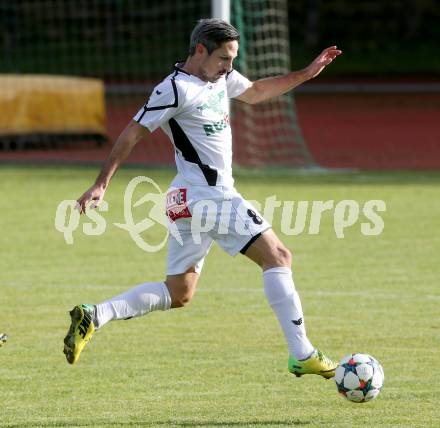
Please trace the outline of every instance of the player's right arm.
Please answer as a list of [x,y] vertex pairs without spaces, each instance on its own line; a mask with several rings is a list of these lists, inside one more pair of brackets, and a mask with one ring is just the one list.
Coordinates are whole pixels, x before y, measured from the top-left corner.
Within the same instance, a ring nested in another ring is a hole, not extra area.
[[136,144],[144,137],[152,132],[176,114],[182,103],[183,93],[179,95],[180,89],[171,75],[155,87],[147,103],[141,108],[121,134],[117,140],[96,181],[77,201],[77,207],[80,213],[84,213],[88,204],[92,201],[92,208],[99,206],[110,181],[119,166],[128,156]]
[[150,132],[147,128],[132,120],[123,131],[118,138],[112,149],[112,150],[95,182],[77,201],[77,207],[80,213],[85,213],[86,208],[90,201],[93,201],[93,208],[98,207],[104,196],[105,192],[112,177],[120,165],[129,155],[137,143]]

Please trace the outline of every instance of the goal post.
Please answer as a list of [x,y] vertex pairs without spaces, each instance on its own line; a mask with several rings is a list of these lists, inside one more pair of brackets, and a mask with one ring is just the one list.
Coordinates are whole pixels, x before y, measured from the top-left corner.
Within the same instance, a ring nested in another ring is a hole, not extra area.
[[[282,96],[256,105],[248,105],[238,102],[233,103],[235,152],[237,164],[259,167],[289,167],[304,168],[317,167],[302,134],[298,119],[293,91]],[[236,67],[251,80],[255,80],[266,77],[285,74],[291,71],[289,30],[287,0],[234,0],[231,4],[231,22],[240,31],[240,46]]]
[[231,9],[230,0],[211,0],[211,13],[213,18],[218,18],[223,20],[227,22],[230,22],[230,17]]

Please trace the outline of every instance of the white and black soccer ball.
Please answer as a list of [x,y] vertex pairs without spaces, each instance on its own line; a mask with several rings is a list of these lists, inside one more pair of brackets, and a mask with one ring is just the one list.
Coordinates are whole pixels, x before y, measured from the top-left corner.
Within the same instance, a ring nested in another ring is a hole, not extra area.
[[379,362],[373,357],[367,354],[358,354],[350,354],[344,357],[340,362],[336,370],[334,379],[337,387],[338,392],[350,401],[357,403],[361,403],[370,401],[376,398],[383,387],[384,381],[384,374],[383,369]]
[[8,337],[5,333],[0,333],[0,347],[7,341]]

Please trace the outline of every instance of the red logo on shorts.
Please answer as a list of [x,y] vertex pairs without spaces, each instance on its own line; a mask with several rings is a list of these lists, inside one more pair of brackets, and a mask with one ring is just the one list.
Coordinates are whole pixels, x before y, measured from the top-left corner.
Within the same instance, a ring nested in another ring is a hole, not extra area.
[[186,197],[187,189],[185,188],[179,188],[171,191],[167,193],[166,200],[166,213],[170,220],[173,221],[177,220],[179,218],[187,218],[192,217],[187,205],[187,195]]

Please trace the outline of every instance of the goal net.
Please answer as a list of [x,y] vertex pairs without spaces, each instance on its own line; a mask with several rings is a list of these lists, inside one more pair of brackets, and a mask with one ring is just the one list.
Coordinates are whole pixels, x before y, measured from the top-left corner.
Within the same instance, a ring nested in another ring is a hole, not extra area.
[[[235,103],[233,108],[236,131],[234,136],[236,141],[235,150],[240,163],[253,166],[281,166],[306,168],[315,165],[312,156],[304,140],[298,121],[293,91],[280,97],[255,105],[249,105],[242,103]],[[255,80],[270,76],[282,75],[291,71],[287,0],[238,0],[232,2],[231,20],[240,32],[241,37],[239,54],[236,67],[251,80]]]
[[[152,88],[169,73],[176,61],[185,59],[188,52],[189,34],[199,18],[211,16],[211,0],[198,1],[152,0],[146,1],[122,0],[16,0],[0,2],[0,25],[3,30],[0,35],[0,94],[6,94],[10,81],[6,77],[32,76],[33,85],[38,84],[36,77],[44,77],[44,91],[53,91],[55,86],[47,82],[50,77],[60,83],[60,77],[77,79],[68,81],[69,85],[80,85],[76,89],[49,97],[40,93],[42,101],[37,106],[38,87],[27,95],[27,100],[34,100],[35,115],[31,110],[29,116],[34,122],[25,122],[27,127],[13,130],[16,134],[24,133],[25,142],[34,131],[44,139],[45,133],[38,125],[44,122],[39,115],[56,116],[58,124],[66,120],[66,131],[75,114],[84,113],[84,105],[96,102],[100,97],[100,82],[103,89],[103,109],[99,101],[95,109],[81,118],[105,116],[104,129],[110,140],[114,140],[148,97]],[[293,93],[252,107],[233,101],[234,163],[248,166],[290,166],[305,167],[313,165],[313,160],[303,139],[296,115]],[[286,73],[290,70],[289,38],[286,0],[233,0],[231,4],[231,21],[241,32],[240,54],[237,60],[237,68],[251,79]],[[140,163],[173,164],[173,153],[163,134],[157,132],[154,136],[155,142],[136,146],[135,160]],[[0,98],[0,116],[11,118],[12,111],[9,103],[13,94]],[[8,135],[5,126],[14,122],[13,118],[0,123],[0,138]],[[18,97],[17,111],[23,111],[24,102]],[[63,133],[57,124],[55,135]],[[98,122],[93,131],[101,129]],[[66,84],[57,85],[65,90]],[[19,78],[17,88],[22,89]],[[46,137],[55,130],[49,129]]]

